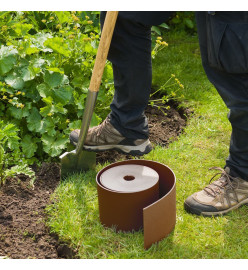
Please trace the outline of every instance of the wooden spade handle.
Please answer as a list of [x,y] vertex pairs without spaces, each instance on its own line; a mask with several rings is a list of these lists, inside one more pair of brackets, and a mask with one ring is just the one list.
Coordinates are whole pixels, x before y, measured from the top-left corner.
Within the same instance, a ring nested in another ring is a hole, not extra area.
[[100,86],[103,73],[107,57],[111,41],[115,25],[118,14],[118,11],[108,11],[106,15],[104,23],[100,41],[98,49],[94,66],[90,83],[89,87],[89,91],[94,92],[98,92]]

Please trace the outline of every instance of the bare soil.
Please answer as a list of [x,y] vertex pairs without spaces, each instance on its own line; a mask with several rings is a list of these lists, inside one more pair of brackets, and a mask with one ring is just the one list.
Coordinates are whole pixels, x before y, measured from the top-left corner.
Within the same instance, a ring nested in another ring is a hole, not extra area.
[[[60,181],[60,165],[55,163],[43,163],[40,168],[34,167],[36,174],[36,180],[33,188],[30,185],[30,179],[21,174],[16,177],[8,179],[5,184],[0,190],[0,258],[3,257],[24,259],[29,258],[43,259],[54,258],[76,258],[76,251],[72,250],[67,243],[60,241],[56,235],[51,233],[45,223],[46,219],[45,207],[51,203],[50,198]],[[171,106],[166,115],[154,108],[148,108],[146,112],[149,121],[150,139],[153,145],[167,146],[172,141],[176,139],[181,133],[186,124],[186,118],[191,113],[186,110],[179,111]],[[97,155],[97,162],[104,163],[107,161],[111,162],[115,162],[121,159],[130,159],[130,156],[120,154],[115,151],[107,151]]]

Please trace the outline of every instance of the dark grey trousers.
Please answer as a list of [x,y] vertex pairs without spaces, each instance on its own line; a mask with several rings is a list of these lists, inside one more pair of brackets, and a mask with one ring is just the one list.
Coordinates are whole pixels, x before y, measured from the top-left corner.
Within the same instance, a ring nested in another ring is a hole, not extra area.
[[[108,56],[108,60],[112,62],[114,79],[115,92],[113,100],[110,106],[111,107],[110,120],[111,124],[124,136],[131,139],[144,139],[148,138],[148,122],[144,112],[147,106],[151,89],[152,75],[151,50],[151,26],[165,22],[175,12],[126,12],[120,11],[118,16],[112,40]],[[101,12],[101,25],[103,25],[106,12]]]
[[216,12],[211,14],[207,12],[196,12],[196,19],[203,66],[210,81],[216,88],[226,105],[230,110],[228,118],[232,126],[232,133],[230,143],[230,154],[226,161],[226,165],[231,168],[231,174],[235,176],[239,176],[248,181],[248,12]]

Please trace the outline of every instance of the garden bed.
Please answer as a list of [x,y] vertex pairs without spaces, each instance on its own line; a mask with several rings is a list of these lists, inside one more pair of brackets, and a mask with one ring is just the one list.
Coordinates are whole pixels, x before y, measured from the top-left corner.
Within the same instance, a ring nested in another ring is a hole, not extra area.
[[[33,187],[30,184],[30,180],[22,174],[15,178],[7,179],[6,183],[0,190],[0,257],[19,258],[76,258],[76,252],[70,248],[67,244],[60,241],[56,235],[50,233],[48,228],[45,224],[46,215],[45,210],[46,206],[51,203],[50,198],[60,181],[60,168],[59,164],[53,164],[45,163],[39,168],[34,168],[36,175],[36,180]],[[176,139],[181,133],[186,124],[186,118],[190,112],[182,109],[178,112],[172,105],[165,115],[155,108],[148,107],[146,114],[149,120],[150,138],[153,145],[167,146],[172,141]],[[121,159],[129,159],[130,156],[122,155],[115,151],[107,151],[97,155],[97,162],[102,163],[107,162],[115,162]]]

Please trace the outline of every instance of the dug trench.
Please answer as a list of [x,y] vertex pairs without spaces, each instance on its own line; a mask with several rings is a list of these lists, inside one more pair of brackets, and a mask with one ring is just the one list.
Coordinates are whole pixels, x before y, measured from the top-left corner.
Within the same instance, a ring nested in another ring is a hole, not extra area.
[[[76,250],[74,250],[70,247],[70,243],[66,243],[60,240],[56,234],[51,233],[46,225],[46,206],[52,203],[50,197],[56,188],[60,181],[60,165],[56,163],[43,163],[41,167],[33,166],[36,175],[36,179],[34,186],[30,186],[30,180],[23,175],[19,175],[14,178],[9,178],[0,190],[0,258],[26,259],[29,258],[43,259],[70,258],[77,258]],[[153,107],[148,107],[146,113],[149,122],[150,140],[153,145],[159,145],[166,147],[171,141],[176,140],[183,130],[186,124],[187,119],[191,113],[189,110],[182,109],[178,110],[176,104],[171,104],[170,109],[166,111],[166,115],[161,111]],[[115,151],[108,151],[97,154],[97,162],[102,163],[108,162],[112,163],[122,159],[130,159],[131,157],[127,155],[122,155]]]

